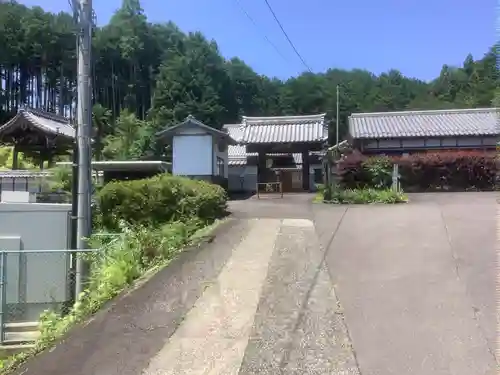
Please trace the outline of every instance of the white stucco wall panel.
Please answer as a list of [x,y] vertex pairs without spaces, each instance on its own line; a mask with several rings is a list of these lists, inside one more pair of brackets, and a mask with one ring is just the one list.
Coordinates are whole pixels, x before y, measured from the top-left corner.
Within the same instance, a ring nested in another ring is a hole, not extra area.
[[[175,175],[200,175],[198,176],[212,175],[213,159],[213,143],[212,136],[207,134],[202,134],[192,133],[188,135],[184,132],[173,137],[172,159],[173,163],[172,168],[172,173]],[[194,129],[185,129],[188,130],[196,130]]]

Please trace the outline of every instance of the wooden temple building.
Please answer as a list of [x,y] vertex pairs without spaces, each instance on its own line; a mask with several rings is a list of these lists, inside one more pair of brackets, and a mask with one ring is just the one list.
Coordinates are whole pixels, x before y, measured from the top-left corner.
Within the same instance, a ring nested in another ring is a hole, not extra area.
[[48,162],[50,168],[54,162],[54,156],[67,154],[72,152],[76,136],[76,128],[72,126],[67,118],[51,113],[30,108],[21,108],[13,118],[6,123],[0,126],[0,145],[9,146],[14,147],[13,161],[12,170],[18,169],[18,156],[20,152],[39,161],[40,169],[43,169],[44,162]]

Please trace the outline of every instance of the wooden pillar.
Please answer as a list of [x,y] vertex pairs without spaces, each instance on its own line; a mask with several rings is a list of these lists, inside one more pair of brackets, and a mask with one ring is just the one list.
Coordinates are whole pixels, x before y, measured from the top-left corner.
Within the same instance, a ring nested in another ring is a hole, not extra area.
[[17,170],[19,166],[19,151],[17,145],[14,145],[13,153],[12,170]]
[[303,151],[302,154],[302,178],[303,190],[308,191],[310,191],[310,169],[309,152],[307,151]]
[[47,157],[48,163],[48,167],[49,169],[53,167],[54,165],[54,154],[51,152],[50,152]]
[[42,169],[43,171],[44,167],[45,153],[45,151],[40,151],[39,167],[41,171]]
[[258,154],[258,166],[257,179],[258,183],[262,183],[264,179],[266,167],[266,153],[261,151],[259,151]]

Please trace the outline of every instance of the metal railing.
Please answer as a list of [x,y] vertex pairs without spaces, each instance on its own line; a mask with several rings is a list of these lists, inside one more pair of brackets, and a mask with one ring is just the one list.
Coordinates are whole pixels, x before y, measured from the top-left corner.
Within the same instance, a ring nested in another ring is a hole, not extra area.
[[0,345],[21,343],[34,341],[38,332],[38,323],[40,316],[44,311],[49,310],[63,314],[67,312],[75,302],[75,286],[78,278],[83,279],[84,275],[77,275],[75,265],[77,257],[98,251],[94,249],[80,250],[66,249],[60,250],[6,250],[0,251]]
[[259,200],[262,193],[269,194],[273,194],[280,195],[281,198],[283,198],[283,192],[282,183],[280,182],[268,182],[264,183],[257,183],[256,185],[257,197]]

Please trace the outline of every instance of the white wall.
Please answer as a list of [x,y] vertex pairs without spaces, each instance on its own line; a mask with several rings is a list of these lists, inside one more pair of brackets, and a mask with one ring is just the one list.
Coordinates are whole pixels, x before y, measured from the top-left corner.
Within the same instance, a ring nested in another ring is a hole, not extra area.
[[173,137],[172,164],[172,174],[177,175],[193,176],[204,175],[212,175],[213,159],[214,161],[213,150],[213,143],[212,136],[205,133],[196,132],[196,129],[188,129]]

